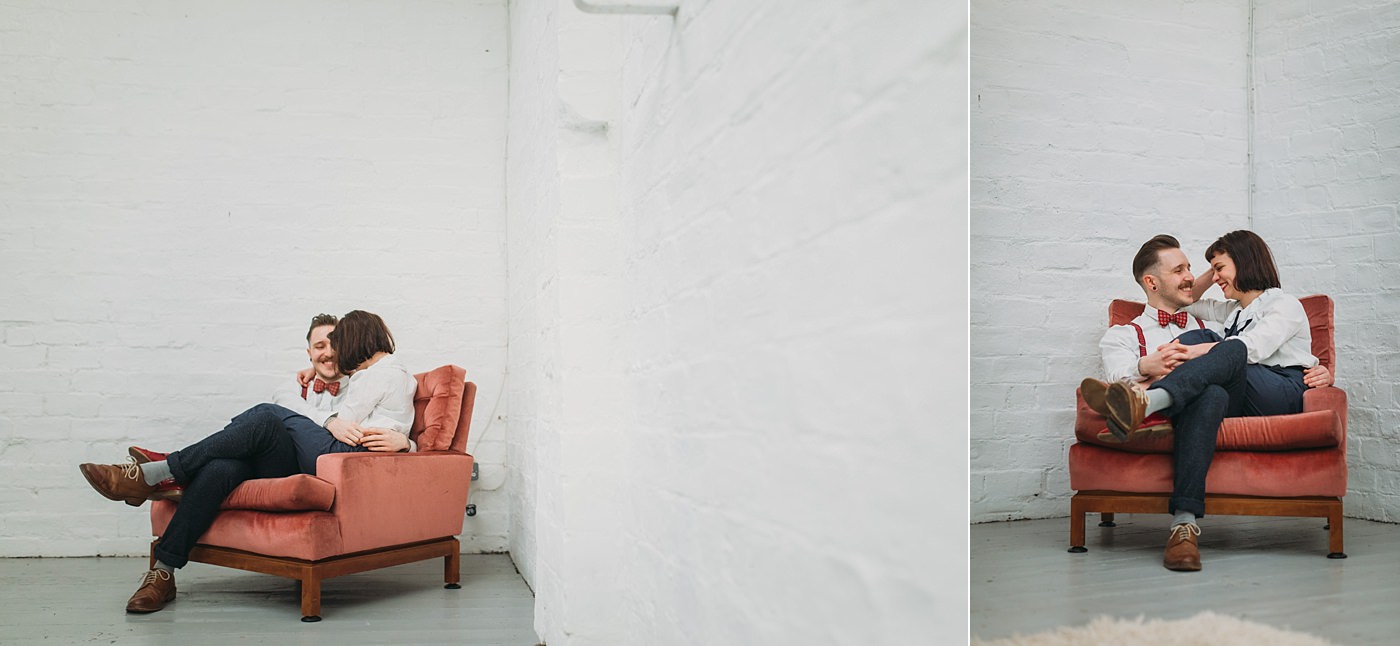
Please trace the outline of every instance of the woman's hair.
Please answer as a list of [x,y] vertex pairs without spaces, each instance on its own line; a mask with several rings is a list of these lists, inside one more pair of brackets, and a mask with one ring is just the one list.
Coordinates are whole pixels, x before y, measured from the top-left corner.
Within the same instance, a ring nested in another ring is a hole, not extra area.
[[1235,289],[1242,292],[1268,289],[1281,287],[1275,263],[1269,247],[1257,234],[1247,230],[1238,230],[1223,235],[1207,248],[1205,255],[1208,264],[1216,256],[1222,253],[1227,254],[1234,262],[1236,273],[1234,284]]
[[356,370],[360,364],[369,359],[379,352],[394,353],[395,345],[391,333],[381,318],[375,314],[359,310],[354,310],[344,315],[335,328],[328,336],[331,344],[337,355],[337,362],[341,372],[348,374]]

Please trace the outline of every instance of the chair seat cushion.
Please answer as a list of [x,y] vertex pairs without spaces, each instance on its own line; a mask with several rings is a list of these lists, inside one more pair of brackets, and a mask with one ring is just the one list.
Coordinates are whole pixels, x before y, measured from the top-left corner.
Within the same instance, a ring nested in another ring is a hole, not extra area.
[[[1278,497],[1311,496],[1345,496],[1347,474],[1345,448],[1334,447],[1327,449],[1264,452],[1242,451],[1217,452],[1208,471],[1206,485],[1206,493]],[[1156,453],[1135,453],[1078,442],[1069,448],[1070,489],[1077,491],[1100,490],[1139,493],[1168,493],[1172,491],[1173,465],[1172,455]]]
[[337,495],[335,486],[326,481],[310,475],[298,474],[289,477],[257,479],[246,481],[233,490],[221,506],[221,510],[245,510],[283,512],[298,511],[330,511]]
[[[1290,415],[1226,418],[1221,425],[1216,444],[1217,451],[1285,451],[1336,447],[1342,443],[1344,435],[1342,423],[1333,410],[1314,410]],[[1098,436],[1107,426],[1106,419],[1087,407],[1081,396],[1076,411],[1075,434],[1079,442],[1127,452],[1170,454],[1173,450],[1173,438],[1169,433],[1125,444],[1100,441]]]

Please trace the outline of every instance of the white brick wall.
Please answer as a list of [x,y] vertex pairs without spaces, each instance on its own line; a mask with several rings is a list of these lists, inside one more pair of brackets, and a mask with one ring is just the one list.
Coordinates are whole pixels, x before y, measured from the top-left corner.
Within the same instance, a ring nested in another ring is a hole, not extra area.
[[619,103],[620,20],[594,18],[578,12],[569,0],[512,4],[511,114],[508,159],[511,408],[517,412],[511,424],[512,510],[511,551],[520,570],[536,591],[536,631],[551,644],[618,644],[619,547],[612,509],[626,508],[626,493],[618,485],[625,389],[618,337],[624,309],[620,296],[623,259],[618,250],[621,226],[617,213],[616,115]]
[[1284,285],[1301,284],[1334,297],[1337,315],[1338,383],[1349,393],[1349,489],[1346,502],[1348,515],[1392,522],[1400,521],[1400,463],[1395,446],[1400,429],[1400,291],[1393,278],[1400,273],[1400,114],[1400,5],[1384,0],[1354,0],[1340,4],[1293,1],[1255,3],[1255,225],[1280,257],[1294,260],[1281,268]]
[[[686,3],[678,19],[582,16],[568,2],[512,3],[512,115],[509,159],[512,460],[534,461],[534,482],[522,482],[515,503],[513,546],[536,551],[515,557],[537,592],[536,627],[549,644],[797,644],[965,641],[966,563],[941,557],[966,552],[965,534],[938,530],[937,517],[963,518],[965,390],[961,389],[964,241],[966,36],[961,5],[766,1]],[[620,25],[624,33],[620,76],[599,38]],[[582,125],[608,114],[607,93],[620,81],[622,92],[606,130]],[[601,132],[620,145],[620,164],[608,160]],[[547,256],[542,265],[517,261],[516,249]],[[954,373],[950,389],[935,374]],[[934,296],[935,268],[944,276]]]
[[[0,244],[0,469],[0,555],[144,554],[150,541],[147,515],[95,496],[75,468],[82,461],[119,461],[130,442],[166,450],[196,440],[269,393],[304,364],[304,327],[314,313],[364,308],[385,316],[410,367],[425,370],[447,362],[463,365],[480,387],[472,444],[482,438],[503,382],[506,342],[504,217],[505,17],[504,2],[352,3],[300,0],[280,3],[7,2],[0,6]],[[498,425],[475,447],[485,475],[472,494],[482,513],[465,524],[465,551],[505,549],[509,501],[489,488],[500,481],[506,436]]]
[[1130,260],[1142,242],[1159,232],[1177,235],[1197,268],[1205,247],[1222,233],[1247,226],[1246,125],[1247,4],[1239,2],[1123,3],[1110,1],[998,2],[975,0],[971,6],[971,383],[970,442],[972,522],[1065,515],[1068,508],[1067,448],[1072,442],[1074,392],[1080,378],[1100,372],[1097,349],[1109,302],[1116,297],[1142,298],[1131,277]]
[[629,228],[627,345],[634,409],[626,471],[633,502],[624,519],[625,636],[634,644],[828,644],[956,643],[965,640],[965,536],[939,522],[963,518],[963,301],[965,166],[965,8],[957,3],[765,1],[685,3],[679,19],[628,19],[624,77],[622,217]]

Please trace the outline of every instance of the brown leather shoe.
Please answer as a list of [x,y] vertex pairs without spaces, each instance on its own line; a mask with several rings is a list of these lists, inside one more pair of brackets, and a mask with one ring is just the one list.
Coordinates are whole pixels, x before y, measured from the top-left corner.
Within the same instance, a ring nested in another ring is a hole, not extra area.
[[1166,569],[1177,571],[1201,571],[1201,564],[1198,547],[1199,527],[1193,523],[1183,523],[1173,527],[1172,532],[1164,552],[1163,564]]
[[1140,426],[1145,417],[1148,400],[1147,394],[1125,382],[1114,382],[1108,386],[1104,404],[1108,410],[1109,430],[1122,439],[1127,440],[1130,432]]
[[1092,378],[1086,378],[1081,382],[1080,391],[1083,398],[1087,406],[1092,410],[1102,416],[1108,417],[1108,410],[1106,406],[1105,399],[1109,384],[1100,380]]
[[176,586],[173,573],[158,569],[152,569],[143,576],[141,585],[138,589],[130,598],[125,610],[130,613],[147,613],[159,611],[164,608],[165,604],[175,599],[176,593]]
[[80,470],[91,486],[105,497],[111,500],[123,501],[132,506],[141,506],[157,488],[144,482],[139,465],[133,462],[120,465],[102,465],[86,463],[80,465]]

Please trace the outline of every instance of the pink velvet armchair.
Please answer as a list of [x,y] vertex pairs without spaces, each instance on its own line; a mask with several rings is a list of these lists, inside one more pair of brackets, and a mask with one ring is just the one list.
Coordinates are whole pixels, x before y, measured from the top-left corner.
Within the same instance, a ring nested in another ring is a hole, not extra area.
[[[1344,558],[1342,500],[1347,488],[1346,444],[1347,394],[1337,387],[1309,388],[1304,395],[1304,411],[1293,415],[1227,418],[1221,426],[1206,484],[1206,514],[1317,517],[1328,518],[1330,558]],[[1087,512],[1100,512],[1103,527],[1113,527],[1113,513],[1167,513],[1173,477],[1172,438],[1166,435],[1124,445],[1105,442],[1097,437],[1106,427],[1106,420],[1089,408],[1078,392],[1075,440],[1069,451],[1070,487],[1077,492],[1071,499],[1070,552],[1085,552],[1085,517]],[[1335,375],[1332,300],[1323,294],[1300,298],[1309,319],[1313,354]],[[1115,299],[1109,309],[1109,325],[1124,324],[1142,313],[1143,303]]]
[[[343,453],[322,455],[317,461],[317,476],[304,475],[246,481],[228,496],[217,519],[191,552],[189,560],[297,579],[300,585],[302,621],[320,621],[320,582],[328,578],[439,557],[444,558],[444,578],[447,588],[460,588],[459,535],[465,515],[473,458],[465,452],[476,388],[460,367],[448,365],[416,376],[418,387],[414,402],[416,415],[410,435],[418,445],[415,453]],[[157,500],[150,509],[153,535],[162,535],[178,503]]]

